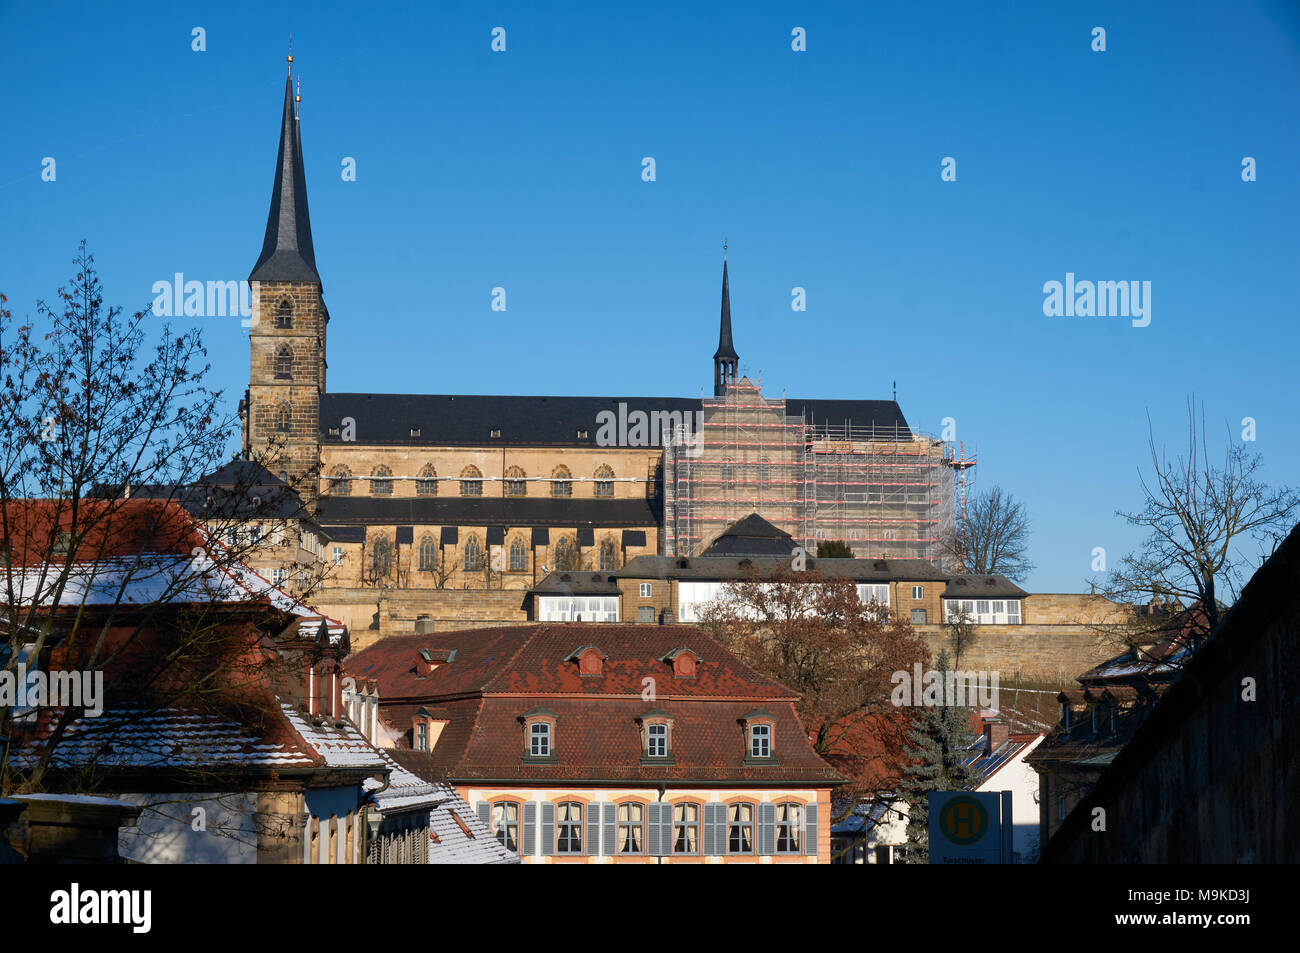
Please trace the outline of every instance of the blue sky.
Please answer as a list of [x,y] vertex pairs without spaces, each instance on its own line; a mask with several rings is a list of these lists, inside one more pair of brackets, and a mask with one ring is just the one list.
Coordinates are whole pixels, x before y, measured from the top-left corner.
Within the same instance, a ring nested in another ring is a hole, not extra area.
[[[245,279],[260,251],[275,157],[288,33],[303,82],[302,130],[316,252],[330,310],[328,384],[331,391],[695,395],[711,383],[723,237],[728,236],[733,318],[742,368],[772,396],[885,398],[893,391],[914,428],[938,434],[946,416],[979,455],[978,486],[999,484],[1027,503],[1033,523],[1031,590],[1079,591],[1098,545],[1113,562],[1139,539],[1112,511],[1139,506],[1149,412],[1159,443],[1180,447],[1189,392],[1202,401],[1218,446],[1253,416],[1271,483],[1298,483],[1297,308],[1300,4],[1260,3],[712,4],[419,4],[403,10],[353,4],[0,4],[4,148],[0,155],[0,288],[19,317],[65,282],[80,238],[95,252],[110,302],[143,309],[158,279]],[[1151,324],[1137,329],[1125,318],[1045,317],[1042,285],[1069,272],[1081,279],[1151,281]],[[237,318],[202,318],[216,384],[236,403],[247,381],[248,344]],[[494,286],[507,288],[507,312],[489,309]],[[1242,157],[1257,159],[1258,181],[1241,181]],[[507,52],[490,51],[494,26],[506,28]],[[956,158],[957,181],[941,182],[940,161]],[[641,181],[642,157],[656,158],[657,181]],[[807,52],[791,51],[793,27],[807,30]],[[793,287],[806,288],[807,311],[790,310]],[[56,158],[57,180],[41,181],[43,157]],[[342,158],[356,158],[357,181],[342,181]],[[1093,27],[1106,28],[1106,52],[1091,50]],[[191,50],[193,27],[206,30],[206,52]]]

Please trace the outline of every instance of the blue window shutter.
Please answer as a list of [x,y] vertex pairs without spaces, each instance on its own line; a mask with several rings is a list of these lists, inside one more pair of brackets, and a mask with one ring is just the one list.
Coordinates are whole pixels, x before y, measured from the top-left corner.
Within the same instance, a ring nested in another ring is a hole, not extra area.
[[537,803],[532,801],[524,802],[522,823],[523,827],[521,848],[523,856],[534,856],[536,852]]
[[704,854],[710,856],[722,855],[725,844],[724,828],[725,818],[725,805],[717,802],[710,802],[703,805],[702,816],[701,848]]
[[601,803],[593,802],[585,807],[586,819],[586,837],[587,841],[585,853],[589,856],[597,856],[600,852],[600,835]]
[[818,817],[819,805],[814,802],[804,806],[805,823],[804,842],[804,854],[810,856],[818,855]]
[[661,815],[659,810],[660,802],[650,802],[645,813],[646,823],[646,829],[644,841],[645,850],[648,855],[661,856],[660,848],[661,834]]
[[541,804],[542,811],[541,832],[541,855],[546,856],[553,856],[555,852],[556,840],[556,806],[554,802],[546,801]]
[[673,804],[663,801],[660,805],[661,815],[661,841],[658,856],[671,856],[674,838],[673,815]]
[[490,803],[483,801],[478,801],[476,807],[478,818],[484,825],[490,827]]
[[616,855],[618,846],[616,842],[617,833],[616,816],[617,806],[611,802],[604,802],[601,806],[603,813],[603,831],[602,854],[609,856]]
[[776,805],[770,802],[764,802],[757,805],[758,835],[758,853],[764,855],[771,855],[775,853],[775,821]]

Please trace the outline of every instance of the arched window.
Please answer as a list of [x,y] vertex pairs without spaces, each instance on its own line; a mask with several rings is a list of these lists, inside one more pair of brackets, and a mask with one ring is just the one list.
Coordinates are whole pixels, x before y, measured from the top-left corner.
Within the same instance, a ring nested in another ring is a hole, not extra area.
[[572,477],[570,471],[565,466],[560,466],[555,468],[552,475],[552,482],[551,495],[554,497],[571,497],[573,492],[572,487]]
[[381,464],[372,471],[370,483],[372,495],[377,496],[381,495],[388,496],[393,494],[392,470]]
[[282,433],[286,433],[290,431],[291,409],[289,401],[281,401],[276,405],[275,420],[275,431]]
[[581,558],[580,551],[573,537],[562,537],[556,544],[554,553],[555,557],[555,570],[560,571],[576,571],[581,569]]
[[370,566],[373,579],[377,582],[387,577],[393,568],[394,556],[392,543],[386,536],[380,535],[372,542]]
[[603,498],[614,498],[614,472],[610,466],[601,464],[596,470],[594,475],[595,481],[595,496]]
[[292,349],[286,345],[279,348],[276,354],[274,364],[274,375],[276,379],[292,379],[293,360]]
[[464,468],[460,476],[460,494],[462,497],[483,496],[483,481],[481,471],[476,467],[472,465]]
[[343,497],[351,494],[352,473],[347,466],[339,465],[331,471],[329,487],[329,493]]
[[516,537],[511,540],[509,552],[509,567],[511,572],[522,572],[527,570],[527,548],[522,538]]
[[427,465],[422,468],[416,480],[416,490],[417,496],[437,496],[437,476],[436,471],[432,465]]
[[601,571],[609,572],[617,569],[617,550],[613,539],[605,538],[600,545],[599,558],[599,567]]
[[476,535],[470,535],[466,540],[463,552],[463,563],[465,572],[478,572],[484,569],[484,557],[481,543]]
[[524,470],[517,466],[512,466],[505,472],[505,496],[510,497],[522,497],[526,495],[526,475]]
[[287,329],[293,327],[293,305],[291,300],[287,297],[281,299],[277,304],[274,321],[274,327]]
[[436,562],[436,545],[432,535],[426,534],[421,539],[419,547],[418,568],[422,571],[431,571],[435,568]]

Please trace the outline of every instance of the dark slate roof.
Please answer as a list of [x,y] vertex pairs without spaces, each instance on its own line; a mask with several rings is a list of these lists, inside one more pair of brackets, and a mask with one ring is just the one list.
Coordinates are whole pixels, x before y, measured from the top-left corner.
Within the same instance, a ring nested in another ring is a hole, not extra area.
[[608,527],[657,526],[661,517],[658,507],[643,499],[586,500],[582,499],[425,497],[409,498],[337,497],[325,496],[318,501],[317,517],[325,526],[356,525],[508,526]]
[[621,591],[611,574],[591,571],[558,571],[550,573],[530,591],[536,595],[619,595]]
[[[789,569],[791,556],[769,556],[742,557],[732,556],[638,556],[628,561],[623,568],[610,574],[613,578],[713,581],[739,580],[756,571],[761,577]],[[943,580],[948,577],[927,560],[887,559],[809,558],[806,562],[807,569],[829,577],[846,578],[859,582],[918,581]]]
[[739,356],[734,347],[732,335],[727,266],[724,258],[724,267],[722,289],[719,344],[714,356],[714,360],[725,359],[738,360]]
[[765,556],[790,556],[795,544],[791,536],[754,512],[728,527],[702,552],[702,556],[758,555]]
[[889,400],[810,399],[786,398],[786,415],[793,417],[803,417],[807,423],[816,427],[843,427],[847,425],[857,429],[873,427],[877,429],[897,433],[900,439],[910,439],[910,427],[897,402]]
[[[355,442],[363,444],[502,446],[598,446],[598,415],[607,410],[618,417],[623,403],[627,414],[660,412],[685,414],[703,410],[700,399],[671,397],[428,395],[326,393],[321,397],[320,427],[323,444],[342,444],[341,422],[345,417],[355,421]],[[823,426],[877,427],[908,439],[911,432],[897,402],[873,400],[808,400],[787,397],[786,414]],[[657,433],[648,427],[647,446],[661,446]],[[339,428],[340,434],[330,435],[329,428]],[[500,431],[500,437],[492,438],[492,431]]]
[[[389,443],[433,445],[598,446],[598,415],[607,410],[618,417],[623,403],[629,415],[638,409],[648,415],[655,411],[684,414],[702,410],[699,398],[429,395],[329,393],[322,395],[320,416],[321,438],[325,444],[341,444],[341,436],[328,434],[347,416],[355,421],[355,441],[362,444]],[[646,446],[659,446],[656,433],[648,432]],[[492,438],[492,431],[500,431],[500,438]],[[579,431],[585,431],[586,438],[578,438]],[[411,436],[411,430],[419,430],[419,436]]]
[[280,141],[267,224],[262,252],[249,277],[249,281],[300,281],[321,282],[316,268],[310,225],[299,125],[294,113],[294,101],[291,77],[287,76]]
[[[207,521],[296,520],[303,528],[314,532],[325,533],[303,502],[299,493],[255,461],[235,460],[185,486],[148,485],[131,487],[130,498],[175,501],[194,517]],[[115,497],[124,495],[122,487],[96,487],[93,495]]]
[[1028,593],[1002,575],[964,575],[951,577],[942,595],[946,599],[1018,599],[1027,597]]

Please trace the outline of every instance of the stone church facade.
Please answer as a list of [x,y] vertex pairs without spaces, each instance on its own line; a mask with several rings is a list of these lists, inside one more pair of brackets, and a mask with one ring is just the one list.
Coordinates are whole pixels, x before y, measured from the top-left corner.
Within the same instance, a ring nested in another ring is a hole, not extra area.
[[[326,537],[325,558],[334,564],[330,586],[349,591],[496,590],[522,596],[553,569],[614,571],[636,556],[699,552],[732,519],[757,511],[810,545],[827,531],[815,532],[803,502],[814,497],[794,474],[801,464],[782,458],[774,471],[758,464],[753,481],[720,461],[718,473],[682,479],[680,460],[710,457],[712,439],[702,434],[718,406],[762,400],[757,386],[738,375],[738,356],[732,339],[728,279],[724,262],[719,346],[714,356],[714,398],[426,395],[332,393],[326,388],[328,312],[314,255],[301,137],[291,82],[287,79],[273,189],[263,247],[249,278],[252,291],[249,385],[241,409],[244,459],[257,460],[303,493]],[[921,441],[933,456],[941,445],[913,434],[895,401],[875,400],[768,401],[785,423],[769,433],[798,434],[819,421],[891,434],[890,440]],[[694,532],[665,533],[664,443],[672,443],[668,508],[680,518],[691,495],[713,501]],[[733,426],[728,439],[749,445],[742,432]],[[918,555],[885,548],[876,555]],[[763,484],[764,472],[787,475]],[[366,619],[347,620],[362,631]]]

